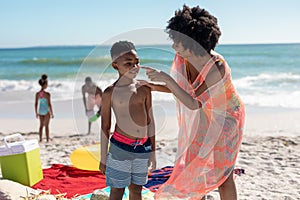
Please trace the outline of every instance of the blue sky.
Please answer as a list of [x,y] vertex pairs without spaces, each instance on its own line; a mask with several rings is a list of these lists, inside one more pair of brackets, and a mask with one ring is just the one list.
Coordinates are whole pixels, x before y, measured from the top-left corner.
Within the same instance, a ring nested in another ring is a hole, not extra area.
[[13,47],[41,46],[56,45],[99,45],[113,37],[122,33],[138,29],[149,28],[165,29],[167,20],[173,16],[175,10],[181,8],[184,3],[190,6],[199,5],[215,15],[218,19],[222,34],[219,44],[277,43],[300,43],[300,0],[251,0],[246,1],[238,0],[200,0],[196,1],[188,0],[126,0],[111,0],[107,1],[97,0],[42,0],[44,1],[30,0],[23,1],[15,0],[6,0],[0,1],[0,48]]

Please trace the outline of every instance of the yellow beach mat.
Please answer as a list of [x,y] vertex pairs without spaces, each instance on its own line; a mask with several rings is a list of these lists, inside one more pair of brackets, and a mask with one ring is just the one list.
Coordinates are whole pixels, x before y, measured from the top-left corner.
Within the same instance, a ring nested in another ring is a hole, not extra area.
[[88,146],[83,146],[74,150],[71,154],[70,157],[71,162],[73,166],[79,169],[95,171],[98,171],[99,169],[100,157],[100,143],[94,143],[96,144],[86,145]]

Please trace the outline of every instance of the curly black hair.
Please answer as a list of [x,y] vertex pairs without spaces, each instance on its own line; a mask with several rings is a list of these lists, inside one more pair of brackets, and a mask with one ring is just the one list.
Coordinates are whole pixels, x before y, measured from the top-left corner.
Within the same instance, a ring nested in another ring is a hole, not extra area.
[[128,52],[130,52],[132,50],[136,50],[136,49],[133,43],[128,41],[121,41],[114,43],[111,48],[110,50],[111,58],[114,60],[122,54]]
[[[218,26],[217,18],[212,15],[207,11],[203,9],[198,6],[191,8],[183,4],[183,9],[175,11],[175,15],[169,20],[166,28],[166,32],[168,33],[170,38],[175,42],[181,42],[184,48],[192,51],[196,55],[200,55],[202,56],[208,53],[215,48],[221,35],[221,32]],[[193,40],[197,42],[198,44],[194,44]],[[199,44],[201,45],[202,48],[199,48]]]
[[41,80],[40,78],[38,82],[40,85],[41,86],[45,85],[48,81],[47,80],[48,76],[45,74],[44,74],[41,76]]

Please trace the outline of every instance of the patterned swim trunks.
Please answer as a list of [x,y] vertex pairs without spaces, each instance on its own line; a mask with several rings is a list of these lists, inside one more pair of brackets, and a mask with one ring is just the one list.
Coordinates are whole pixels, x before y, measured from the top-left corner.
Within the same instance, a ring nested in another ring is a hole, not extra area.
[[152,151],[150,139],[149,139],[143,144],[136,144],[134,143],[130,145],[121,142],[114,139],[112,136],[110,140],[110,145],[109,152],[107,157],[106,170],[106,182],[107,186],[114,188],[124,188],[128,186],[132,183],[139,185],[143,185],[147,183],[148,177],[148,162],[150,155]]

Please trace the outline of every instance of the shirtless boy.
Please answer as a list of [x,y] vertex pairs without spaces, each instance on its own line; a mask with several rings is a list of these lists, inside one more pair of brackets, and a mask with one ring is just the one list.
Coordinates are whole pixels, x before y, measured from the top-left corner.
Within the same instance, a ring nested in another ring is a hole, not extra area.
[[[106,176],[106,184],[111,187],[110,200],[121,200],[126,186],[129,186],[129,198],[132,200],[138,200],[142,199],[141,191],[143,185],[147,183],[148,168],[150,165],[152,169],[156,169],[155,146],[155,128],[152,109],[151,89],[147,86],[141,84],[135,79],[139,70],[139,59],[134,44],[127,41],[121,41],[114,44],[111,49],[112,67],[118,71],[119,77],[113,84],[105,89],[102,98],[102,109],[101,116],[102,120],[101,143],[101,156],[100,169]],[[113,110],[116,120],[114,131],[110,139],[111,117],[111,109]],[[110,140],[110,146],[107,154],[107,150],[109,140]]]

